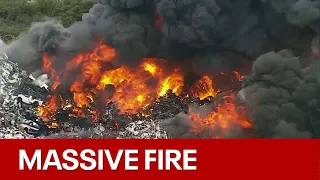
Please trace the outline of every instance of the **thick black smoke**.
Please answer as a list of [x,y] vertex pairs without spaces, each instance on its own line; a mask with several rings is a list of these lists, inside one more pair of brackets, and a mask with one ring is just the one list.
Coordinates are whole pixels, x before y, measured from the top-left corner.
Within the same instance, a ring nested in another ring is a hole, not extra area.
[[319,138],[320,133],[319,128],[319,101],[320,79],[320,59],[316,58],[312,64],[304,68],[299,66],[299,58],[294,56],[288,50],[284,50],[277,53],[273,52],[268,53],[261,56],[256,60],[253,67],[251,76],[248,76],[243,88],[240,92],[242,99],[246,102],[249,114],[251,115],[254,126],[259,132],[260,137],[292,137],[296,138],[311,137]]
[[[75,55],[82,51],[87,51],[96,45],[97,39],[101,38],[104,43],[114,47],[118,53],[120,63],[124,63],[132,65],[137,64],[137,62],[147,55],[152,48],[153,43],[151,40],[155,31],[152,26],[153,18],[148,11],[152,10],[152,6],[146,6],[150,3],[143,3],[143,1],[127,1],[130,3],[121,3],[117,1],[104,1],[94,5],[87,14],[83,14],[83,21],[74,23],[71,27],[64,27],[60,24],[52,21],[50,22],[38,23],[32,26],[28,32],[21,35],[18,40],[12,43],[7,53],[13,61],[17,62],[28,71],[32,71],[37,68],[41,67],[43,53],[52,53],[52,55],[58,57],[54,66],[58,67],[63,65]],[[133,11],[132,8],[139,8]],[[23,52],[16,53],[18,50]]]
[[[162,0],[157,5],[157,11],[164,19],[164,23],[161,28],[161,32],[165,40],[176,44],[172,49],[173,52],[180,51],[175,49],[187,48],[183,46],[192,47],[196,70],[209,73],[236,68],[244,64],[248,64],[248,60],[253,60],[262,54],[276,49],[276,51],[287,48],[293,48],[298,55],[308,50],[309,43],[316,33],[311,27],[310,21],[303,21],[310,26],[303,26],[290,22],[285,13],[277,11],[273,1],[245,0],[218,0],[214,1],[210,0]],[[172,52],[170,57],[178,58],[183,56]],[[298,9],[299,13],[303,13],[304,9]],[[291,5],[296,4],[292,0]]]
[[11,60],[17,63],[28,72],[32,72],[36,70],[41,68],[42,62],[42,58],[43,54],[49,52],[54,51],[58,48],[60,43],[67,38],[68,34],[63,26],[56,22],[51,21],[47,22],[37,23],[32,26],[28,32],[22,33],[19,37],[19,39],[8,46],[6,52],[10,59]]
[[[255,128],[258,132],[258,137],[320,137],[318,115],[318,95],[320,80],[320,70],[319,63],[315,63],[306,68],[299,66],[307,64],[305,59],[312,54],[310,46],[313,38],[320,33],[320,0],[154,0],[100,0],[82,17],[82,21],[75,23],[69,27],[65,27],[54,21],[35,23],[28,32],[21,34],[19,38],[7,47],[6,52],[10,59],[16,62],[30,73],[42,68],[42,56],[47,53],[54,57],[54,69],[61,69],[74,56],[80,52],[85,52],[95,47],[98,39],[102,40],[106,44],[115,48],[117,55],[115,65],[123,64],[135,66],[145,57],[163,57],[174,63],[179,63],[191,69],[193,73],[201,74],[215,74],[222,71],[231,71],[240,67],[249,65],[251,61],[257,59],[252,69],[252,75],[245,80],[244,88],[241,94],[246,103]],[[167,120],[164,127],[174,129],[180,125],[183,133],[189,127],[190,123],[180,114],[177,119]],[[180,136],[185,137],[182,132],[174,137]],[[279,51],[286,48],[290,51]]]
[[299,64],[299,58],[294,56],[288,51],[284,50],[277,53],[273,52],[268,53],[261,56],[254,63],[251,76],[247,77],[246,87],[241,91],[244,95],[244,99],[246,102],[248,111],[251,116],[255,128],[259,133],[259,137],[285,137],[289,136],[296,137],[306,137],[311,136],[310,131],[310,125],[308,121],[309,117],[302,108],[306,106],[305,98],[299,94],[297,94],[297,90],[304,82],[304,76],[301,68]]
[[[55,66],[63,66],[70,58],[81,51],[85,51],[95,46],[98,38],[102,38],[105,43],[115,48],[118,56],[117,62],[135,66],[144,57],[163,57],[173,61],[184,61],[194,65],[195,71],[213,74],[222,70],[231,70],[248,63],[264,53],[274,50],[279,50],[293,47],[298,55],[308,50],[307,46],[316,33],[318,17],[316,13],[311,13],[318,9],[318,3],[306,1],[289,1],[235,0],[113,0],[100,0],[94,5],[87,14],[83,15],[82,21],[74,24],[70,27],[64,27],[56,22],[37,23],[31,27],[29,31],[22,34],[18,40],[11,44],[7,53],[13,61],[17,62],[29,72],[41,67],[43,53],[50,53],[58,57]],[[164,20],[159,25],[159,29],[154,24],[158,17]],[[310,11],[305,12],[305,7]],[[292,19],[300,19],[296,21]]]

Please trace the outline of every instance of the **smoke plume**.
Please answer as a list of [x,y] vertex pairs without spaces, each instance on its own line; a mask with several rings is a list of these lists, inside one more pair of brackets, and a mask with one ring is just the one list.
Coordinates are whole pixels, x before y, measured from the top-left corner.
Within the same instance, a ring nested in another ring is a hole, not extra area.
[[[8,49],[8,53],[11,59],[29,71],[41,67],[41,58],[43,53],[54,52],[55,56],[59,57],[56,66],[63,64],[76,54],[82,51],[86,51],[94,46],[98,38],[102,38],[103,42],[115,48],[118,56],[118,63],[135,66],[143,57],[163,57],[173,61],[188,61],[194,63],[196,70],[202,72],[203,64],[208,64],[204,72],[213,74],[222,69],[230,70],[246,64],[266,52],[288,48],[298,48],[297,52],[305,50],[307,45],[316,32],[315,26],[318,16],[312,13],[318,6],[316,2],[298,1],[264,1],[242,0],[153,0],[149,1],[141,0],[125,0],[121,1],[103,0],[95,3],[88,13],[84,14],[81,22],[77,22],[70,27],[64,27],[56,22],[35,23],[28,32],[21,34],[18,40],[12,43]],[[289,11],[298,11],[297,17],[288,16]],[[310,8],[309,14],[305,13],[304,8]],[[295,23],[292,19],[298,18],[300,23]],[[304,45],[296,46],[297,42]]]
[[[169,137],[174,138],[213,138],[217,137],[222,138],[244,138],[249,137],[245,133],[242,127],[235,123],[230,123],[228,129],[223,129],[222,125],[216,124],[212,126],[205,126],[201,124],[202,122],[197,120],[195,121],[189,114],[181,113],[176,116],[172,118],[166,119],[162,122],[162,126],[167,133]],[[190,107],[190,111],[199,115],[203,118],[207,116],[212,111],[213,105],[209,104],[210,105],[205,105],[198,107]],[[231,121],[233,119],[227,119]]]

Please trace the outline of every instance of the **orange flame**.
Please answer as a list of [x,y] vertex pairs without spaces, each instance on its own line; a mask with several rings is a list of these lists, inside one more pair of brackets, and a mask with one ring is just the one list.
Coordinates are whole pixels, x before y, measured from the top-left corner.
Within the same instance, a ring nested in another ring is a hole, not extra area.
[[206,127],[213,128],[218,127],[222,128],[223,132],[231,128],[231,125],[235,124],[240,126],[244,128],[251,128],[252,124],[248,119],[246,115],[246,112],[244,107],[238,107],[234,102],[235,97],[236,96],[233,95],[229,96],[225,96],[224,99],[227,100],[222,103],[217,105],[216,110],[211,111],[203,117],[198,113],[193,112],[189,110],[189,118],[194,122],[196,126],[192,129],[192,132],[197,134],[201,131],[202,127]]
[[[82,116],[86,113],[81,109],[93,109],[91,105],[95,103],[95,95],[103,94],[107,85],[111,85],[115,87],[115,91],[112,96],[105,99],[105,102],[115,102],[117,105],[121,113],[127,113],[131,114],[136,113],[150,104],[153,99],[166,94],[168,90],[172,90],[175,94],[181,94],[184,83],[182,75],[177,68],[171,73],[163,73],[162,69],[160,64],[166,61],[162,59],[146,58],[138,69],[134,70],[124,66],[115,69],[103,70],[102,66],[106,63],[110,63],[116,55],[114,49],[100,43],[91,53],[79,54],[73,58],[66,65],[62,74],[58,75],[56,71],[54,71],[52,64],[52,59],[46,54],[43,59],[45,72],[50,72],[52,79],[56,80],[51,84],[51,89],[54,90],[61,84],[61,79],[68,78],[70,72],[76,70],[80,72],[74,77],[74,81],[71,85],[69,91],[73,94],[74,108],[73,107],[75,116]],[[39,109],[40,113],[39,114],[42,119],[47,120],[53,117],[48,118],[48,114],[54,114],[61,105],[61,102],[57,102],[56,99],[52,99]],[[91,110],[90,113],[94,114],[95,119],[98,119],[95,115],[99,113],[95,110]],[[150,83],[147,81],[153,81],[157,83]],[[42,112],[44,111],[49,111],[46,113]]]
[[209,76],[204,76],[194,84],[190,91],[191,91],[191,94],[195,96],[200,98],[200,100],[206,99],[208,97],[215,97],[218,92],[219,91],[215,91],[214,88],[213,78]]
[[95,61],[103,61],[110,62],[116,55],[115,49],[102,43],[102,40],[98,45],[92,52],[84,54],[79,54],[73,58],[72,59],[72,60],[68,62],[66,66],[66,70],[69,71],[73,69],[75,69],[85,61],[91,60],[90,61],[90,62]]
[[56,71],[52,68],[52,64],[51,60],[49,56],[45,54],[43,57],[43,68],[44,72],[46,72],[47,73],[49,77],[55,77],[56,75]]
[[167,90],[172,90],[172,92],[178,95],[181,94],[182,90],[183,90],[184,80],[182,75],[180,74],[178,69],[176,69],[174,73],[169,76],[162,81],[158,93],[159,96],[163,96],[169,91]]
[[[158,67],[157,66],[157,65],[152,62],[144,62],[142,65],[143,69],[147,72],[149,72],[152,76],[156,76],[158,74],[162,72],[158,72],[162,70]],[[150,59],[147,60],[150,61]]]
[[[54,59],[45,53],[43,59],[43,70],[48,73],[53,82],[50,89],[55,90],[67,79],[69,83],[69,92],[73,95],[69,99],[58,94],[49,97],[49,101],[38,108],[38,115],[45,121],[50,121],[55,120],[56,113],[60,110],[66,110],[70,111],[69,117],[81,117],[90,116],[94,120],[98,120],[100,112],[96,105],[103,103],[115,102],[121,113],[135,114],[142,111],[145,107],[151,104],[153,100],[165,95],[170,90],[178,96],[182,93],[184,86],[184,77],[179,68],[168,68],[167,60],[155,58],[144,58],[139,68],[134,69],[126,66],[122,66],[111,69],[105,68],[112,66],[113,59],[116,57],[116,50],[100,42],[95,49],[87,53],[80,53],[65,64],[64,68],[60,69],[54,67]],[[225,103],[218,106],[217,111],[213,111],[203,118],[190,111],[190,118],[195,121],[199,121],[203,125],[209,126],[217,124],[223,128],[228,128],[229,124],[234,121],[240,124],[244,127],[248,127],[252,125],[239,113],[236,110],[235,104],[229,103]],[[212,77],[208,76],[203,76],[200,80],[195,83],[190,90],[190,95],[198,97],[202,100],[210,96],[214,97],[219,91],[214,89],[214,82]],[[108,86],[112,86],[114,90],[111,94],[107,88]]]
[[54,120],[55,118],[55,113],[56,111],[59,107],[57,102],[59,102],[60,98],[57,94],[53,95],[54,96],[49,97],[49,101],[46,103],[49,105],[44,106],[40,106],[38,110],[38,115],[45,121]]
[[[74,114],[70,116],[84,117],[84,112],[80,109],[87,107],[91,107],[91,104],[94,100],[93,95],[93,91],[85,88],[85,84],[88,85],[95,85],[99,82],[100,78],[101,70],[101,62],[110,62],[114,58],[116,54],[114,49],[100,42],[97,46],[92,52],[81,54],[79,54],[70,60],[65,66],[63,70],[63,74],[58,74],[56,70],[53,65],[53,59],[46,54],[43,57],[43,68],[44,72],[47,72],[49,76],[53,81],[51,85],[51,90],[56,90],[61,84],[61,79],[67,79],[71,77],[69,73],[74,70],[79,69],[80,66],[81,73],[77,75],[76,80],[72,83],[70,87],[70,91],[73,95],[73,100],[75,105],[68,104],[68,106],[74,106],[72,110]],[[58,109],[65,103],[63,97],[55,95],[51,97],[50,96],[50,100],[42,106],[39,107],[38,113],[41,118],[45,121],[54,120],[54,115]],[[91,111],[92,114],[98,114],[94,111]],[[93,117],[94,120],[98,117]]]

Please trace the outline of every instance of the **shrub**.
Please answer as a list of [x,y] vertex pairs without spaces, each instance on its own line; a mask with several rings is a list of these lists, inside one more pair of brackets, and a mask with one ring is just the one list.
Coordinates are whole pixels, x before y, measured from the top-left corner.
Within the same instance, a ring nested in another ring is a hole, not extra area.
[[0,37],[8,35],[12,35],[17,36],[19,33],[28,29],[32,22],[39,21],[43,21],[45,17],[51,17],[60,20],[62,24],[66,27],[70,26],[73,22],[81,20],[82,14],[88,11],[92,6],[92,2],[88,0],[33,0],[29,1],[25,0],[0,0]]

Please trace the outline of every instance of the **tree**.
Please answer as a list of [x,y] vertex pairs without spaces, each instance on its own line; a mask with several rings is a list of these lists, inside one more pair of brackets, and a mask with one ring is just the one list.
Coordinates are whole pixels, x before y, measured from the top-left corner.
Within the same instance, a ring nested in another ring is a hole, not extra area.
[[60,21],[66,28],[76,21],[80,21],[82,17],[82,14],[88,12],[93,5],[91,1],[85,0],[33,0],[29,1],[25,0],[0,0],[0,37],[8,36],[9,35],[18,36],[19,33],[28,29],[33,22],[39,21],[43,21],[46,19],[43,17],[50,17],[55,18]]

